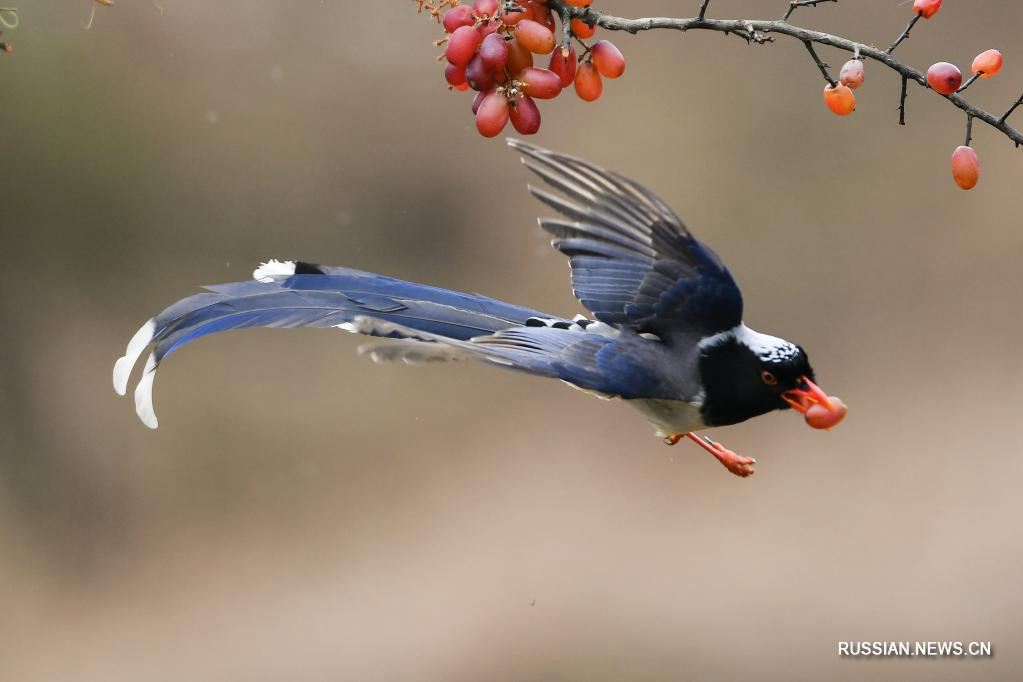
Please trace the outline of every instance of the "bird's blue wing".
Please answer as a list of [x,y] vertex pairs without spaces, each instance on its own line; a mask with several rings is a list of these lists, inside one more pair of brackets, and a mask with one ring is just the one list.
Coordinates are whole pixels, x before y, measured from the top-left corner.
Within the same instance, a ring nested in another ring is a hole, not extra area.
[[674,213],[656,196],[633,181],[573,157],[563,155],[510,139],[509,144],[523,154],[523,163],[543,180],[566,195],[572,201],[534,186],[529,188],[534,195],[569,219],[540,219],[540,226],[555,237],[552,245],[570,258],[574,294],[599,320],[620,327],[669,335],[673,332],[712,334],[737,326],[742,320],[742,295],[727,268],[711,249],[693,237]]
[[586,331],[545,327],[522,327],[498,332],[489,336],[475,338],[463,344],[485,359],[533,374],[560,379],[574,386],[607,396],[626,399],[643,398],[670,398],[677,397],[655,364],[645,361],[638,345],[630,346],[615,336],[606,336]]

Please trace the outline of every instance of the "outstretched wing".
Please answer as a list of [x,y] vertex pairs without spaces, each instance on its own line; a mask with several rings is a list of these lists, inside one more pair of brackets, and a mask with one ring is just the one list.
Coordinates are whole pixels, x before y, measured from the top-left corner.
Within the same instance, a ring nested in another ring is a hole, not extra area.
[[707,335],[730,329],[742,322],[742,295],[728,270],[713,251],[693,237],[674,213],[650,191],[628,179],[584,161],[510,139],[509,144],[522,153],[524,165],[573,201],[530,185],[529,192],[569,219],[539,219],[540,226],[555,237],[552,245],[570,258],[574,296],[601,321],[620,327],[670,336],[674,332]]

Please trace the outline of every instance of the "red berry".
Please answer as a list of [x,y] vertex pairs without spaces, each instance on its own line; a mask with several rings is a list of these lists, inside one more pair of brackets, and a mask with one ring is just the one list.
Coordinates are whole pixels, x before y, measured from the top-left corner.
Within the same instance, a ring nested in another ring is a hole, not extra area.
[[547,54],[553,51],[555,44],[555,38],[553,32],[545,26],[535,21],[529,20],[522,20],[514,28],[516,40],[534,54]]
[[520,72],[515,78],[525,84],[524,92],[534,98],[539,99],[551,99],[560,94],[562,87],[559,75],[550,70],[536,67],[528,67]]
[[454,31],[449,38],[445,54],[447,59],[450,63],[462,66],[467,65],[474,55],[482,40],[480,33],[471,26],[461,26]]
[[941,94],[946,95],[954,93],[960,86],[962,82],[962,75],[959,69],[955,65],[945,62],[938,62],[929,67],[926,74],[927,80],[932,89]]
[[475,95],[472,105],[472,112],[474,115],[477,113],[480,106],[484,98],[493,91],[480,91]]
[[855,96],[850,88],[840,82],[837,86],[833,87],[829,84],[825,86],[823,95],[825,103],[832,112],[838,115],[843,116],[852,113],[855,109],[856,101]]
[[972,189],[977,183],[979,179],[979,160],[976,153],[972,147],[966,146],[960,146],[955,149],[951,159],[953,179],[958,186],[965,190]]
[[446,64],[444,74],[448,83],[453,86],[457,86],[466,83],[466,68],[461,66],[456,65],[449,62]]
[[913,8],[915,13],[921,14],[923,18],[928,19],[938,12],[942,4],[942,0],[915,0]]
[[1003,61],[1002,53],[995,49],[991,49],[977,55],[973,61],[972,66],[972,74],[980,73],[982,78],[988,78],[994,75],[1001,69]]
[[595,66],[591,63],[584,63],[578,67],[574,83],[576,92],[579,97],[585,101],[593,101],[599,98],[602,92],[602,81],[600,75]]
[[860,60],[854,59],[846,62],[843,66],[840,72],[840,82],[852,89],[858,89],[864,81],[865,77],[864,63]]
[[461,26],[472,26],[475,22],[473,17],[471,8],[467,6],[461,5],[448,10],[443,17],[443,27],[446,32],[451,33]]
[[470,85],[466,82],[457,85],[451,86],[454,90],[460,91],[464,91],[468,89]]
[[563,89],[573,83],[577,66],[577,60],[575,51],[573,47],[569,45],[567,57],[562,56],[563,49],[556,49],[552,54],[548,68],[560,77]]
[[541,118],[539,109],[534,100],[527,95],[522,95],[513,102],[510,114],[510,118],[513,125],[518,132],[524,135],[535,134],[539,129],[541,122]]
[[516,40],[508,42],[508,49],[509,51],[506,69],[513,77],[526,68],[533,66],[533,58],[532,53]]
[[510,106],[507,97],[502,93],[494,91],[487,95],[481,103],[476,113],[476,123],[478,131],[485,137],[493,137],[499,134],[508,122],[510,111]]
[[485,66],[491,69],[503,69],[508,59],[508,47],[503,36],[494,32],[484,38],[479,49],[479,54]]
[[625,67],[625,59],[621,52],[610,42],[606,40],[600,40],[593,44],[591,49],[592,61],[602,76],[613,79],[619,77],[624,73]]
[[498,10],[499,0],[474,0],[473,4],[473,8],[478,15],[495,16]]
[[480,54],[476,54],[465,69],[466,79],[468,83],[474,90],[483,91],[493,88],[497,83],[497,74],[493,69],[487,68],[482,59]]
[[593,36],[596,31],[596,23],[592,27],[581,20],[577,18],[573,18],[570,23],[570,29],[575,36],[580,39],[587,39]]
[[593,0],[565,0],[566,4],[581,8],[588,6]]

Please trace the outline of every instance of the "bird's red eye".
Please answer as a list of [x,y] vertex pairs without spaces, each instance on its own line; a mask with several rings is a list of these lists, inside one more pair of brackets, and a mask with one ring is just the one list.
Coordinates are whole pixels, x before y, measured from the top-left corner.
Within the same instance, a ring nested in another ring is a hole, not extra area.
[[777,384],[777,379],[774,374],[764,369],[761,373],[761,378],[764,383],[772,386]]

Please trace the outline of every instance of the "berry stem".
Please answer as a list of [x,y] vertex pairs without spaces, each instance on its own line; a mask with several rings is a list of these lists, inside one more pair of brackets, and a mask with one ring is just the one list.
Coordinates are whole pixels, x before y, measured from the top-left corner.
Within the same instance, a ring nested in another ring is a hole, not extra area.
[[710,2],[710,0],[703,0],[701,7],[699,11],[698,18],[699,20],[703,20],[705,18],[707,9]]
[[972,136],[973,114],[967,114],[966,136],[964,144],[966,147],[971,145]]
[[922,17],[922,13],[917,12],[912,18],[903,32],[891,46],[887,49],[886,54],[891,54],[903,41],[909,37],[910,32],[917,21]]
[[804,40],[804,45],[826,80],[832,87],[836,87],[837,83],[830,75],[827,69],[828,65],[822,62],[818,56],[810,40]]
[[794,11],[799,7],[810,6],[816,7],[818,4],[826,2],[838,2],[838,0],[792,0],[789,5],[788,9],[782,19],[782,21],[787,21]]
[[981,77],[984,72],[980,70],[979,72],[970,77],[957,91],[956,89],[956,94],[960,93],[964,91],[976,80]]

